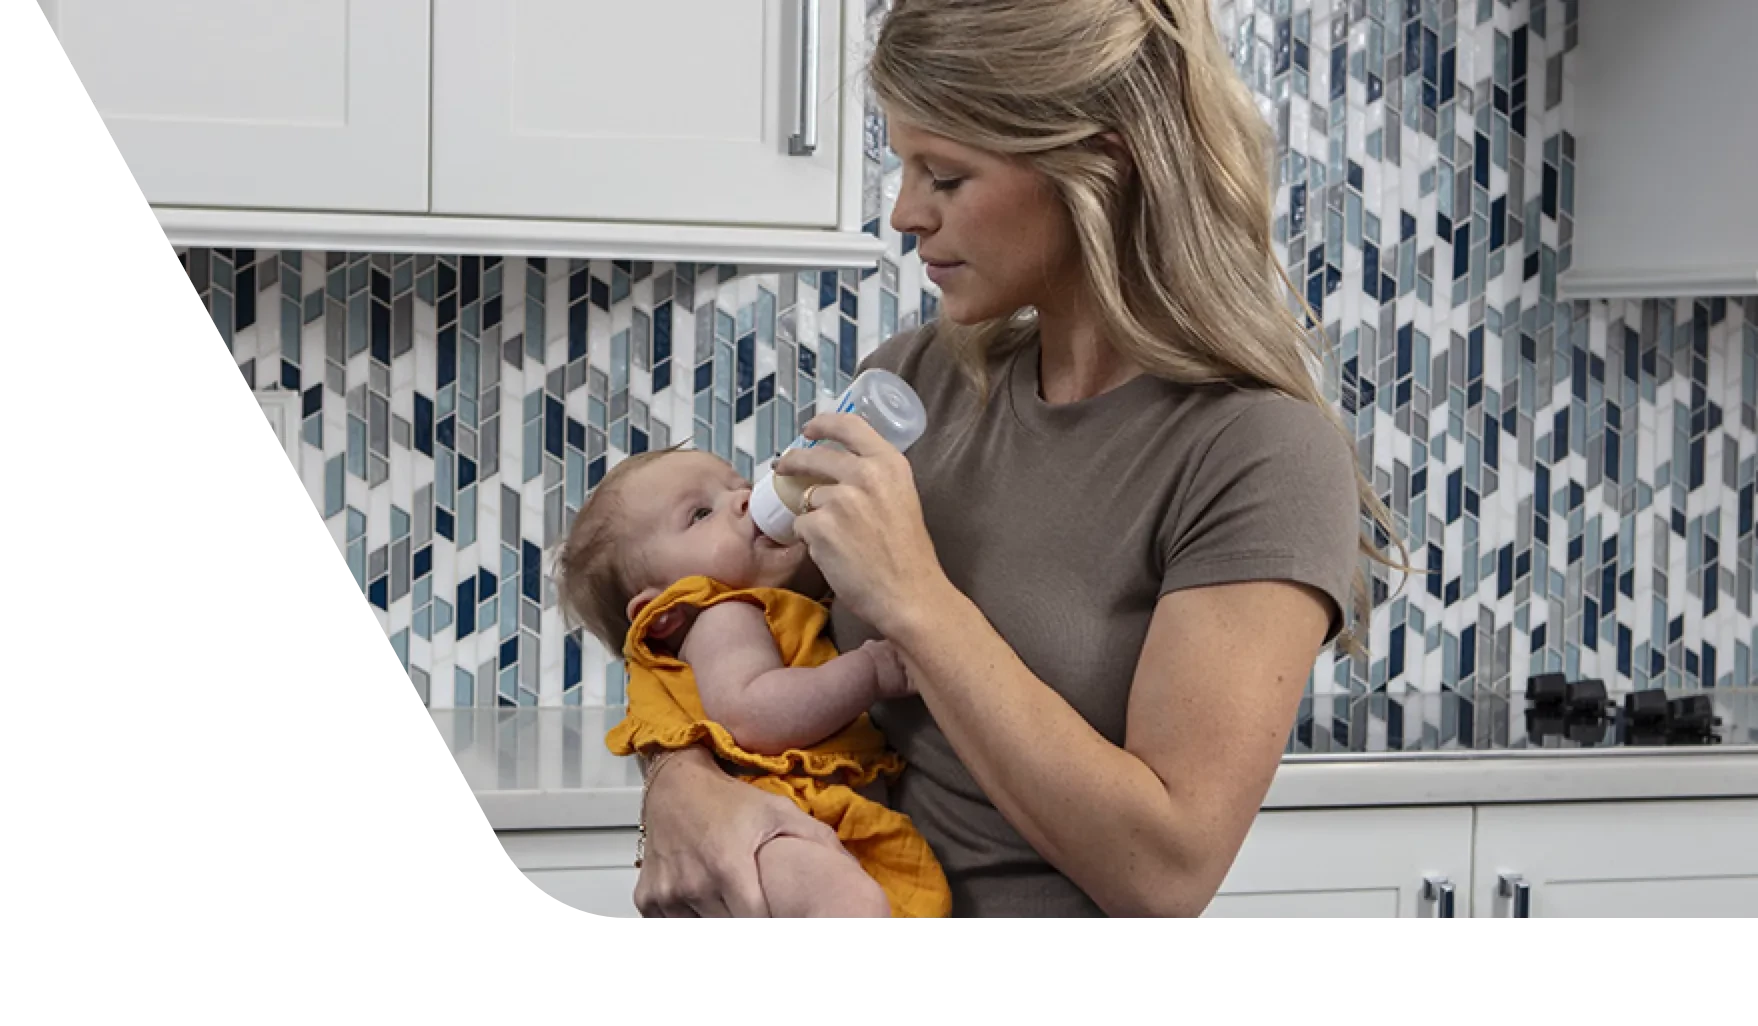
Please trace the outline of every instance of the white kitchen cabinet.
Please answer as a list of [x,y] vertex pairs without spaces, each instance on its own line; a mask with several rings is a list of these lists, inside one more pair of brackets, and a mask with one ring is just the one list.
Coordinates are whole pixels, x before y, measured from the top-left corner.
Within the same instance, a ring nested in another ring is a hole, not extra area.
[[[1214,917],[1360,918],[1445,916],[1446,885],[1452,885],[1452,916],[1507,917],[1515,913],[1516,884],[1524,884],[1526,915],[1557,917],[1758,916],[1758,799],[1731,799],[1265,811],[1259,816],[1205,916]],[[573,907],[602,916],[637,916],[633,902],[635,829],[507,830],[498,835],[512,860],[540,889]]]
[[[838,220],[842,61],[841,0],[434,0],[433,210],[440,214],[832,227]],[[816,123],[810,153],[789,144],[802,129],[799,90],[804,86]],[[815,28],[814,45],[807,48],[801,25]]]
[[[1512,909],[1497,892],[1501,875],[1519,875],[1527,885],[1529,915],[1740,915],[1758,918],[1758,749],[1730,744],[1712,748],[1298,757],[1282,763],[1258,817],[1206,914],[1218,917],[1436,916],[1443,909],[1424,893],[1429,879],[1453,883],[1454,916],[1506,916]],[[433,710],[435,722],[507,850],[537,884],[569,904],[611,914],[633,915],[633,856],[641,790],[637,767],[597,746],[569,744],[567,738],[599,737],[624,715],[622,708],[569,708],[538,710]]]
[[566,905],[601,916],[634,917],[638,915],[632,899],[638,872],[633,866],[637,834],[636,830],[547,830],[506,832],[497,835],[516,866],[538,887]]
[[1267,811],[1259,815],[1219,891],[1204,915],[1212,917],[1416,917],[1448,914],[1446,886],[1452,886],[1452,915],[1464,915],[1469,905],[1465,891],[1471,876],[1472,810],[1465,807]]
[[1758,36],[1758,5],[1749,0],[1692,0],[1679,4],[1648,0],[1593,0],[1579,4],[1579,44],[1568,56],[1530,69],[1529,103],[1536,112],[1538,90],[1568,71],[1568,98],[1555,97],[1573,108],[1575,152],[1540,151],[1536,136],[1529,141],[1528,167],[1544,159],[1547,178],[1558,182],[1545,196],[1574,194],[1572,258],[1558,280],[1558,297],[1566,300],[1747,295],[1758,289],[1758,207],[1748,196],[1758,162],[1758,133],[1752,130],[1752,106],[1758,95],[1758,62],[1751,57]]
[[[1477,810],[1472,915],[1508,917],[1522,911],[1530,917],[1758,917],[1758,800],[1700,800],[1481,807]],[[1522,883],[1525,888],[1525,909],[1515,907]]]
[[1457,917],[1758,917],[1758,799],[1703,799],[1394,808],[1267,811],[1260,815],[1206,915],[1308,917],[1435,916],[1440,910],[1423,885],[1431,878],[1454,883]]
[[864,144],[859,73],[865,26],[862,0],[174,0],[37,0],[173,245],[278,249],[541,255],[590,259],[671,260],[759,267],[873,267],[884,247],[863,225]]
[[345,211],[417,212],[427,210],[429,0],[298,0],[39,0],[68,57],[146,198],[155,205]]

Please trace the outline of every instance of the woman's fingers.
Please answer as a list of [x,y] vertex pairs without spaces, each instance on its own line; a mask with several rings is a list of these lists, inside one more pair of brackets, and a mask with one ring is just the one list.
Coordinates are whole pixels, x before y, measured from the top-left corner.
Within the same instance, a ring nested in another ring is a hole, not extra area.
[[835,441],[857,456],[875,456],[897,451],[871,425],[861,418],[852,414],[824,414],[814,418],[805,426],[804,435],[809,439]]
[[787,836],[812,842],[837,851],[853,859],[834,829],[826,824],[808,815],[801,813],[790,803],[783,801],[777,807],[777,819],[774,829],[774,836]]
[[726,903],[717,896],[710,894],[695,902],[691,906],[697,918],[730,918],[734,915],[729,909]]
[[638,913],[644,917],[656,917],[660,915],[658,903],[655,898],[651,882],[652,876],[651,871],[642,871],[638,876],[633,896],[633,900]]
[[818,478],[838,482],[848,481],[860,471],[861,457],[829,446],[815,446],[791,450],[783,455],[774,466],[774,473],[785,475]]
[[834,484],[820,484],[814,486],[810,496],[810,508],[803,511],[796,523],[802,523],[813,514],[837,508],[839,503],[851,492],[849,486]]
[[635,903],[640,915],[647,918],[662,918],[675,917],[682,906],[668,893],[660,887],[652,887],[645,892],[641,890],[642,885],[638,882]]
[[722,907],[729,916],[741,918],[767,918],[770,914],[757,872],[739,873],[722,881],[719,891],[723,903]]
[[670,882],[654,866],[643,869],[637,881],[634,897],[637,910],[644,918],[665,918],[674,916],[677,905]]
[[649,918],[687,918],[726,917],[732,914],[720,895],[711,873],[703,869],[681,872],[667,872],[656,865],[643,870],[637,880],[633,902],[641,916]]

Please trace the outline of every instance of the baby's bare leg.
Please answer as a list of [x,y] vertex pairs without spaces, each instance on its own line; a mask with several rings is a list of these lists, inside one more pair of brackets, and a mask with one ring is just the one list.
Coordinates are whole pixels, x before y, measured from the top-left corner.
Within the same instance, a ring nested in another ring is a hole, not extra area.
[[764,844],[756,854],[760,881],[772,917],[889,917],[889,903],[881,887],[849,856],[831,850],[818,843],[783,835]]

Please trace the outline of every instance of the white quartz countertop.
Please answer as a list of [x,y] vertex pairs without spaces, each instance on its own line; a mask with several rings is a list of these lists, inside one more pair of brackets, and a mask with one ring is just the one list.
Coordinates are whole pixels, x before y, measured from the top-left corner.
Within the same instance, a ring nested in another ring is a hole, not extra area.
[[[1669,798],[1758,797],[1758,747],[1731,747],[1295,756],[1285,758],[1263,806],[1267,809],[1634,800]],[[640,775],[634,760],[611,756],[602,743],[606,731],[620,719],[621,709],[571,708],[433,710],[434,721],[495,830],[612,829],[634,827],[639,813]]]

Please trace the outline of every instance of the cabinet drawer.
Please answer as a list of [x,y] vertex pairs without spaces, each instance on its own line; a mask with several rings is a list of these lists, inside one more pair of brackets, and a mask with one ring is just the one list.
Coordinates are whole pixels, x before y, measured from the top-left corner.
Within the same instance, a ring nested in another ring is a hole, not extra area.
[[1758,800],[1700,800],[1481,807],[1477,810],[1474,916],[1514,915],[1518,883],[1526,885],[1527,915],[1557,917],[1758,917]]
[[1453,883],[1455,915],[1463,916],[1469,906],[1465,890],[1469,883],[1472,821],[1469,807],[1264,812],[1258,817],[1228,875],[1205,915],[1219,917],[1408,917],[1436,915],[1436,903],[1423,897],[1424,880],[1431,877]]

